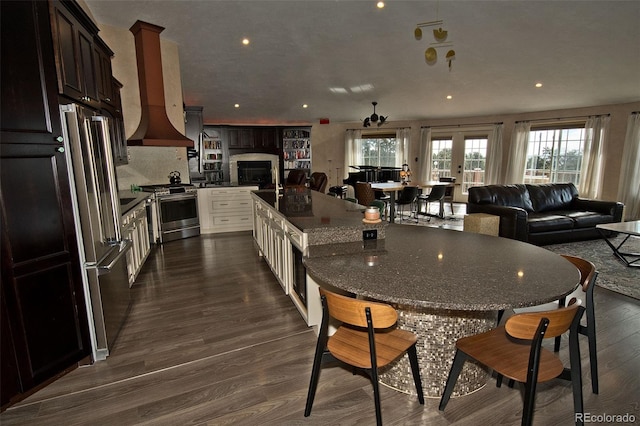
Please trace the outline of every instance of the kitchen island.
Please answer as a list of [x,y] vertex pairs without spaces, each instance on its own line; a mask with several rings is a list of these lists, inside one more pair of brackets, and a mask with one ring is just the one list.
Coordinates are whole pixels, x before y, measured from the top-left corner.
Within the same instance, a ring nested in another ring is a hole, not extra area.
[[[485,235],[426,227],[393,224],[388,226],[385,239],[366,246],[357,243],[329,244],[309,247],[305,263],[307,273],[313,282],[366,298],[387,302],[395,306],[399,313],[398,326],[418,334],[418,354],[425,396],[440,398],[455,351],[455,341],[461,337],[487,331],[496,326],[497,310],[537,305],[557,300],[573,291],[581,279],[576,268],[562,257],[545,249],[518,241]],[[401,359],[390,369],[380,375],[381,382],[406,393],[415,393],[407,357]],[[472,363],[467,363],[457,382],[454,395],[463,395],[477,390],[486,383],[488,372]]]
[[365,206],[350,202],[302,187],[285,188],[280,194],[274,190],[261,190],[252,192],[253,207],[253,233],[260,255],[264,257],[285,292],[291,299],[309,326],[319,326],[322,314],[317,284],[306,274],[303,260],[311,247],[330,244],[351,243],[361,246],[367,237],[367,243],[384,240],[387,222],[371,223],[363,223]]

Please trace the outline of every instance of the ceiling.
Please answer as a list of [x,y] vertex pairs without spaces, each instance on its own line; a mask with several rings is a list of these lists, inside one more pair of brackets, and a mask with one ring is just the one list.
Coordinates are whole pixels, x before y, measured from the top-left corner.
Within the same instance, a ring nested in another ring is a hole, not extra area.
[[[296,122],[317,123],[322,117],[334,122],[358,122],[373,112],[372,100],[378,102],[376,113],[389,117],[389,121],[493,115],[640,101],[640,1],[413,1],[387,0],[385,8],[377,9],[375,0],[334,0],[136,1],[84,0],[97,22],[127,29],[138,19],[166,28],[160,36],[178,44],[185,105],[204,107],[204,123],[282,124]],[[423,37],[418,42],[413,35],[416,24],[440,19],[456,54],[450,70],[443,57],[450,48],[438,48],[438,63],[430,65],[425,62],[425,51],[433,41],[432,27],[423,27]],[[251,40],[247,47],[241,43],[243,36]],[[541,88],[534,88],[536,82],[544,83]]]

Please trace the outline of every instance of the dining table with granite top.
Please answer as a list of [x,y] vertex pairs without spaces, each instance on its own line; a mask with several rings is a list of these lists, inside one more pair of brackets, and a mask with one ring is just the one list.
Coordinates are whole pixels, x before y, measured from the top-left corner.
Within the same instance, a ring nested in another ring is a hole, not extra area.
[[[540,247],[514,240],[494,236],[428,227],[389,224],[384,240],[322,245],[311,247],[304,261],[308,277],[320,286],[366,298],[391,304],[399,311],[398,326],[418,334],[418,351],[424,394],[430,397],[440,397],[454,356],[456,340],[462,337],[487,331],[495,327],[499,310],[538,305],[557,300],[569,294],[578,286],[580,275],[576,267],[559,255]],[[382,383],[405,393],[415,393],[410,366],[406,357],[397,361],[391,368],[379,375]],[[488,379],[488,372],[477,364],[467,363],[457,382],[453,395],[465,395],[482,387]]]

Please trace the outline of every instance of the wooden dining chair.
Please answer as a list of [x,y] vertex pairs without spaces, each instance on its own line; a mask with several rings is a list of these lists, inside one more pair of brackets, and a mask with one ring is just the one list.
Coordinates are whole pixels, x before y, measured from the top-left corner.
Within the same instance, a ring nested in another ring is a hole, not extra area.
[[[408,353],[419,402],[424,405],[424,399],[417,356],[416,345],[417,338],[414,333],[396,328],[397,316],[396,310],[388,304],[357,299],[336,294],[320,288],[323,311],[323,315],[315,353],[304,416],[310,415],[322,364],[337,360],[365,373],[370,379],[373,385],[377,426],[382,424],[380,397],[378,379],[378,369],[385,366]],[[328,326],[330,317],[343,322],[332,336],[328,336]]]
[[[555,378],[559,378],[572,381],[575,420],[577,424],[582,424],[583,408],[581,370],[578,337],[578,329],[584,309],[580,302],[573,298],[568,307],[546,311],[517,314],[509,318],[504,325],[487,332],[462,338],[456,341],[456,352],[439,406],[441,412],[445,409],[462,368],[467,359],[474,360],[494,370],[498,375],[497,387],[500,387],[503,376],[524,384],[524,404],[522,418],[522,425],[531,425],[534,411],[536,386],[538,382],[545,382]],[[570,369],[565,368],[559,357],[554,353],[542,347],[542,340],[560,335],[569,329]]]
[[[595,283],[598,273],[594,264],[586,259],[570,255],[561,255],[567,260],[577,267],[580,273],[580,283],[579,288],[585,294],[577,296],[586,298],[585,307],[586,326],[580,325],[578,329],[579,333],[587,337],[589,351],[589,355],[592,389],[593,394],[598,394],[599,390],[597,359],[596,334],[596,327],[594,301],[594,293]],[[523,313],[535,311],[539,307],[534,307],[514,309],[515,313]],[[555,338],[554,347],[555,352],[559,352],[561,341],[560,335]],[[564,307],[566,303],[566,296],[557,301],[558,307]],[[577,295],[573,292],[570,296]],[[543,306],[547,308],[548,304]]]

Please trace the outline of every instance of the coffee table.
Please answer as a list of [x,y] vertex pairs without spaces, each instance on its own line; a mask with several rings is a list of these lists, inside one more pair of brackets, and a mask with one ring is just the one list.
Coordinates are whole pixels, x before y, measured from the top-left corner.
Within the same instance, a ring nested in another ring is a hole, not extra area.
[[[629,267],[640,267],[640,253],[630,252],[623,251],[623,245],[631,238],[640,237],[640,220],[635,221],[621,222],[596,225],[596,228],[599,232],[604,240],[612,250],[614,254],[618,258]],[[617,245],[612,242],[610,238],[606,235],[605,231],[615,232],[626,235],[624,239]]]

